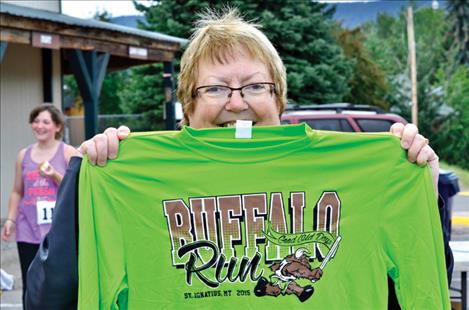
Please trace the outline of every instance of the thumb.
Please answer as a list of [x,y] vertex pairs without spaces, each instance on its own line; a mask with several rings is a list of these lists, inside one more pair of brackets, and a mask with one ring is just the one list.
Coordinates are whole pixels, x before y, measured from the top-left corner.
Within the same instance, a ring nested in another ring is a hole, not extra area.
[[87,152],[85,142],[83,142],[77,149],[80,154],[83,155],[87,154]]

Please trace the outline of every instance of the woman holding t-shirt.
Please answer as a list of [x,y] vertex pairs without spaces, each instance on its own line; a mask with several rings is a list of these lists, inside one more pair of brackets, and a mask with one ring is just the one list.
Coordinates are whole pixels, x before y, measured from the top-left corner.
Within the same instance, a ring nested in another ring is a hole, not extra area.
[[18,154],[16,164],[14,186],[9,198],[7,219],[2,230],[2,239],[7,242],[15,231],[22,276],[23,286],[23,296],[26,289],[26,278],[27,270],[37,251],[42,238],[49,230],[58,187],[61,182],[70,158],[78,152],[73,147],[60,141],[63,132],[64,124],[62,113],[54,106],[50,104],[43,104],[33,109],[30,114],[29,122],[37,142],[21,150]]

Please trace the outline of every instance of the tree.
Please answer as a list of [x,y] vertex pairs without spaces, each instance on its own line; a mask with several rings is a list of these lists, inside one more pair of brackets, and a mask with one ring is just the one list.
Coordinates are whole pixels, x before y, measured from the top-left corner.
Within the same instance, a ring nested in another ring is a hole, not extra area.
[[251,6],[244,8],[240,6],[241,12],[246,12],[248,18],[254,18],[260,16],[259,21],[263,26],[263,30],[277,49],[285,64],[288,73],[287,77],[289,93],[289,98],[300,104],[323,103],[340,102],[349,92],[348,81],[352,73],[353,62],[347,60],[340,46],[332,34],[334,22],[330,19],[332,12],[326,10],[326,5],[310,1],[264,1],[261,7],[262,11],[254,7],[255,1],[251,1]]
[[92,18],[99,21],[110,22],[113,16],[112,15],[109,11],[105,10],[101,11],[96,11]]
[[449,33],[453,40],[453,45],[457,47],[458,51],[457,55],[457,59],[460,64],[464,64],[469,65],[469,0],[448,0],[447,2],[448,18],[451,24],[451,30]]
[[[255,21],[263,26],[263,31],[276,47],[286,66],[288,75],[289,99],[302,104],[334,102],[340,101],[349,91],[348,80],[352,72],[351,63],[345,58],[340,47],[331,33],[333,23],[330,19],[332,12],[323,4],[305,0],[301,1],[286,0],[270,1],[239,0],[230,2],[231,7],[237,7],[246,19]],[[209,7],[221,10],[226,5],[217,1],[163,1],[154,2],[152,6],[144,6],[134,2],[137,9],[144,13],[147,22],[139,25],[146,29],[186,38],[190,36],[193,23],[197,17],[196,12],[200,12]]]
[[450,163],[458,165],[469,170],[469,159],[467,156],[469,153],[469,66],[461,65],[448,77],[447,72],[441,68],[437,75],[439,80],[439,84],[443,85],[442,90],[442,101],[445,107],[451,111],[444,120],[439,122],[439,127],[436,128],[435,143],[438,147],[439,154],[441,158]]
[[139,114],[143,117],[136,122],[127,124],[133,131],[160,130],[164,129],[163,118],[163,109],[164,97],[163,92],[162,67],[159,63],[158,65],[146,65],[133,68],[128,71],[128,75],[125,80],[126,84],[119,93],[121,100],[121,108],[124,113],[133,114]]
[[122,99],[119,95],[118,91],[124,87],[126,72],[116,71],[118,72],[108,72],[104,78],[100,96],[99,101],[99,114],[120,114],[123,112],[121,107],[122,105]]
[[[468,119],[468,101],[469,86],[467,65],[457,65],[454,60],[454,56],[458,52],[447,43],[446,35],[450,30],[449,19],[443,10],[433,10],[429,8],[422,8],[415,11],[414,20],[417,55],[417,74],[419,113],[419,130],[432,141],[432,146],[442,159],[450,163],[459,165],[467,168],[468,164],[464,154],[468,153],[467,137]],[[407,45],[405,17],[404,10],[398,18],[385,15],[380,15],[375,23],[368,24],[365,28],[367,39],[364,45],[368,48],[372,60],[381,66],[385,72],[390,87],[386,97],[393,109],[408,119],[410,118],[410,83],[407,59]]]
[[[405,11],[403,10],[398,18],[383,14],[379,15],[376,22],[368,24],[364,28],[366,37],[365,46],[369,50],[371,60],[377,63],[384,71],[388,80],[389,90],[385,97],[385,99],[395,111],[403,115],[406,119],[410,119],[410,86]],[[423,128],[430,122],[436,112],[437,108],[430,99],[436,72],[446,61],[446,51],[444,46],[445,36],[448,26],[445,20],[444,11],[427,8],[422,8],[415,11],[414,21],[417,55],[417,66],[419,114],[420,124]],[[426,128],[424,133],[431,134],[430,128]],[[429,117],[426,121],[425,116]]]
[[368,52],[363,45],[365,37],[360,27],[352,30],[342,29],[338,30],[337,38],[347,58],[353,60],[355,64],[353,74],[349,81],[350,93],[345,96],[345,101],[358,104],[367,104],[380,107],[385,109],[389,109],[389,103],[385,101],[385,96],[388,91],[388,83],[385,75],[381,68],[369,58]]

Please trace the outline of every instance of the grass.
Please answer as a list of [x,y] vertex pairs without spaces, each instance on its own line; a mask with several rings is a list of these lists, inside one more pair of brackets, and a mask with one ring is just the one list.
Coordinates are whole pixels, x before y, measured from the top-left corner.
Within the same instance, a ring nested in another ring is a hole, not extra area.
[[457,176],[459,180],[459,184],[461,188],[461,190],[469,190],[469,171],[459,167],[458,166],[450,165],[444,162],[440,162],[440,168],[446,170],[448,170],[454,172]]

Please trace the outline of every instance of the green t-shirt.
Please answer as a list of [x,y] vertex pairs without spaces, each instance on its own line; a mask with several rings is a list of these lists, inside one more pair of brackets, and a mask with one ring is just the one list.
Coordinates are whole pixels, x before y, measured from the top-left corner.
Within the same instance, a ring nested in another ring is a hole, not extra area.
[[79,184],[79,309],[295,309],[299,307],[311,309],[387,309],[387,273],[394,279],[397,296],[403,309],[450,309],[441,230],[430,170],[408,162],[397,138],[387,134],[356,134],[314,131],[305,125],[288,126],[254,127],[252,139],[234,139],[235,128],[194,129],[186,127],[180,132],[154,132],[133,134],[121,143],[118,159],[108,162],[105,168],[89,165],[85,159],[81,168]]

